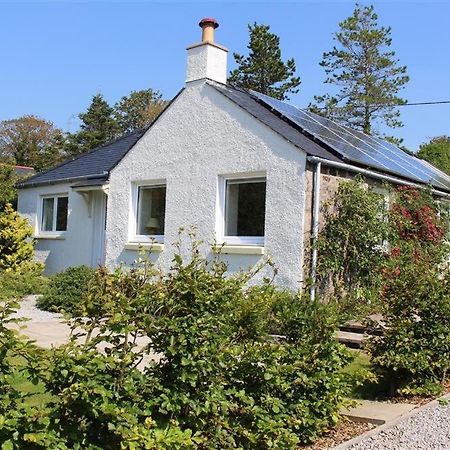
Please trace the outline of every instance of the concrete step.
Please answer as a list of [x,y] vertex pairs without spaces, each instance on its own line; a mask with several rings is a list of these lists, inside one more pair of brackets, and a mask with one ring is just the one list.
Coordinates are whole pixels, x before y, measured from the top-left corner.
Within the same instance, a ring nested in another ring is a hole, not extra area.
[[355,406],[350,408],[346,408],[341,411],[342,414],[352,420],[380,425],[393,420],[409,412],[418,406],[414,404],[402,403],[395,403],[376,401],[362,400]]
[[359,333],[344,331],[338,331],[337,334],[337,338],[339,342],[352,348],[360,348],[362,345],[365,339],[365,335],[363,333]]

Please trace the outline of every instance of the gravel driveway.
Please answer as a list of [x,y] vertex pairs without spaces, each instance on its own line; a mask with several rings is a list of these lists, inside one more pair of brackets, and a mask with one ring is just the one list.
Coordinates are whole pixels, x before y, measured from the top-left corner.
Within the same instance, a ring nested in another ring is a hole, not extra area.
[[383,430],[376,434],[347,448],[354,450],[388,450],[438,450],[450,449],[450,405],[444,405],[437,403],[433,404],[417,413],[402,420],[394,427]]

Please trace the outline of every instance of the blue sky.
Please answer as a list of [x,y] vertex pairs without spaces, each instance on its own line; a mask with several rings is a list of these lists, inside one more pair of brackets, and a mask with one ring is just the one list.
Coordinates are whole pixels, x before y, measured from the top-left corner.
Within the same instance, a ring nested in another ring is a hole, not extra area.
[[[332,33],[337,30],[338,23],[352,13],[354,1],[210,1],[121,1],[107,0],[0,1],[0,49],[2,54],[0,69],[0,120],[14,118],[26,114],[34,114],[50,120],[65,130],[75,131],[78,126],[77,114],[86,109],[93,94],[101,92],[111,104],[131,91],[150,87],[161,91],[166,98],[172,98],[184,84],[186,56],[184,48],[200,39],[199,18],[213,16],[221,23],[215,39],[230,50],[229,69],[234,68],[232,51],[245,52],[248,41],[247,24],[255,22],[269,24],[273,32],[280,35],[283,58],[294,57],[302,83],[300,93],[291,97],[291,102],[301,107],[307,106],[314,96],[325,92],[323,69],[318,65],[323,52],[332,48]],[[393,47],[402,64],[407,65],[411,81],[402,94],[409,102],[450,100],[450,1],[397,1],[373,1],[381,23],[392,27]],[[407,148],[416,149],[423,142],[434,136],[450,133],[450,104],[438,106],[402,107],[402,118],[406,127],[391,133],[404,138]]]

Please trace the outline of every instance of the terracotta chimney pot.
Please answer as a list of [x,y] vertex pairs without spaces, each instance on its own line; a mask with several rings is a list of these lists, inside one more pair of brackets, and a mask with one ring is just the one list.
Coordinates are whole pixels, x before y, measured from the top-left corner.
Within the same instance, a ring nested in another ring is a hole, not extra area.
[[199,25],[202,29],[202,42],[205,42],[214,43],[214,33],[215,29],[219,27],[219,24],[216,19],[212,18],[203,18],[199,23]]

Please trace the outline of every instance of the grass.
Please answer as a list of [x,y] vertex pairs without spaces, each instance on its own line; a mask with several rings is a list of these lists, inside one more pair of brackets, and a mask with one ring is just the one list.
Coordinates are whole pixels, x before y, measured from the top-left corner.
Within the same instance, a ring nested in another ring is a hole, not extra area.
[[32,383],[25,367],[26,361],[21,357],[11,357],[11,363],[17,370],[13,372],[10,379],[11,385],[16,389],[26,395],[24,402],[30,406],[42,406],[52,399],[52,395],[46,392],[42,382]]
[[373,381],[362,376],[363,371],[371,371],[370,357],[363,350],[351,350],[354,352],[355,356],[354,360],[347,366],[343,372],[353,378],[359,380],[358,384],[354,381],[351,396],[352,398],[360,400],[375,400],[384,399],[389,396],[389,384],[386,380],[382,380]]

